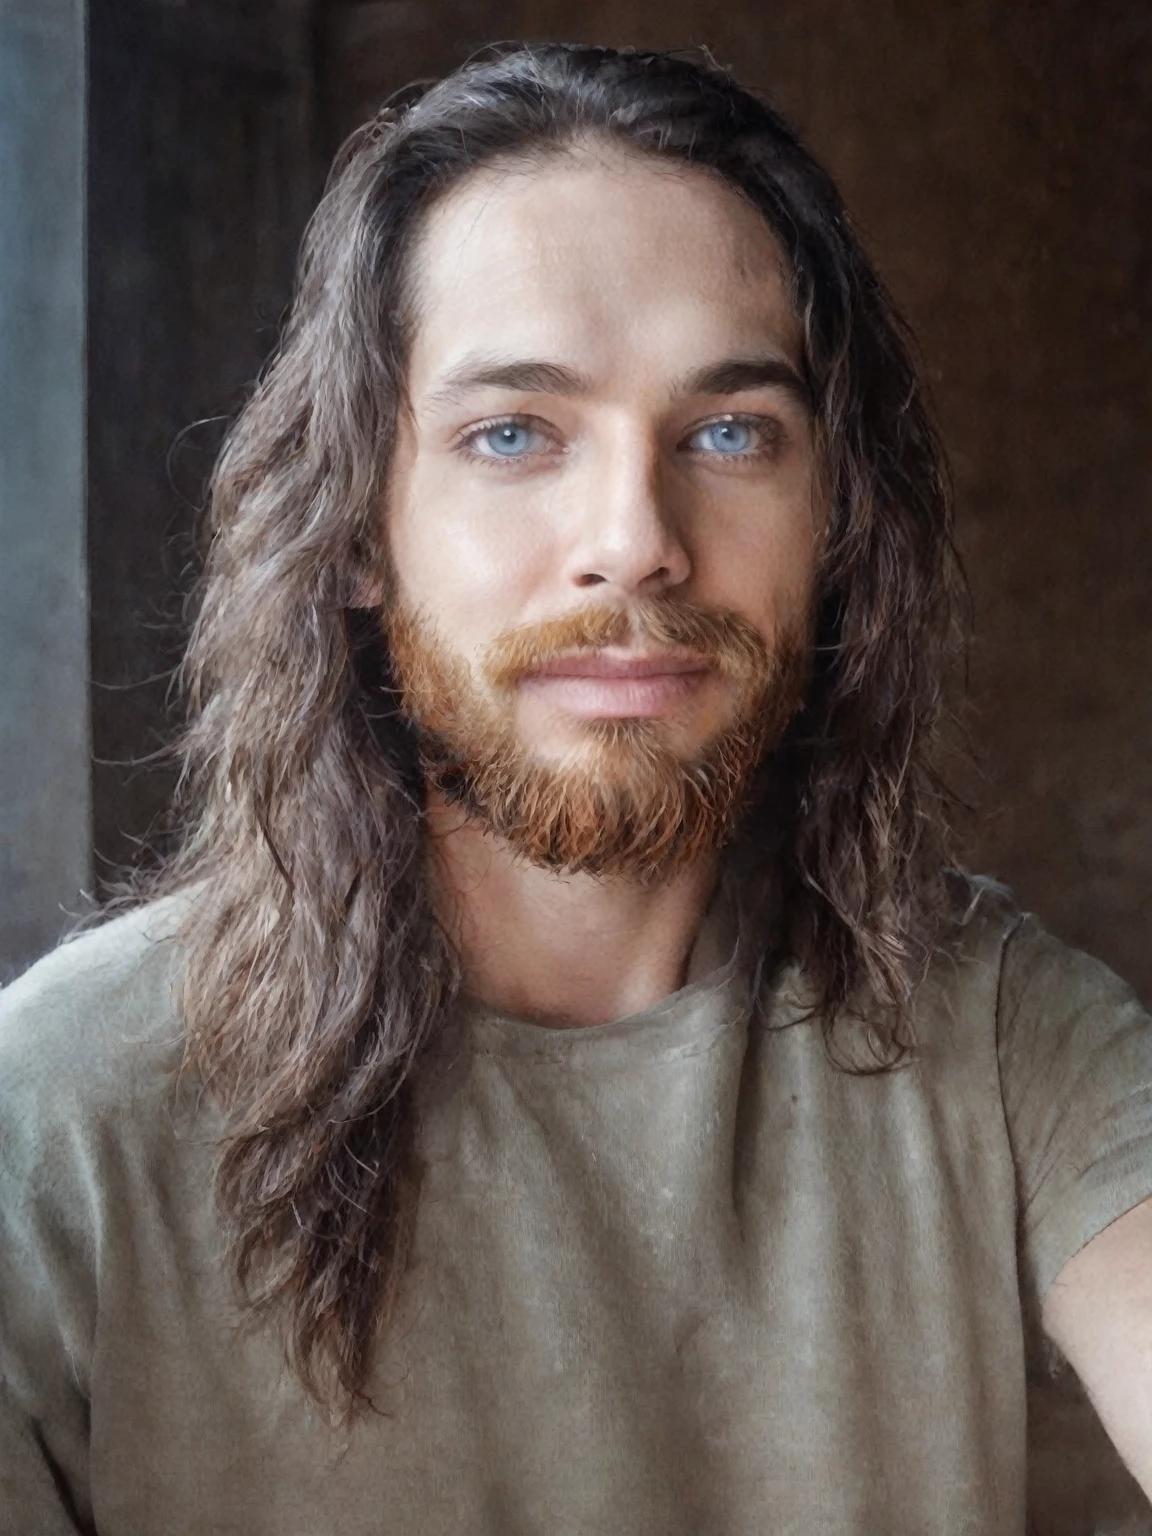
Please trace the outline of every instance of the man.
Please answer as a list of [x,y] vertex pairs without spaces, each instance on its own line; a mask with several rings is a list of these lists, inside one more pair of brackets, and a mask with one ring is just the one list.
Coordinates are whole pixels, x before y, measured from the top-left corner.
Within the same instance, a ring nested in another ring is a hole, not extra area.
[[[944,475],[899,327],[824,175],[774,115],[721,72],[668,56],[534,46],[496,50],[426,92],[406,92],[349,144],[311,229],[283,348],[234,430],[213,484],[214,540],[189,661],[186,839],[143,903],[60,949],[11,988],[0,1005],[2,1525],[13,1532],[298,1533],[1023,1533],[1152,1527],[1152,1030],[1121,982],[1052,939],[998,887],[950,872],[933,756],[955,589]],[[1062,1450],[1059,1357],[1077,1370],[1131,1475],[1122,1471],[1089,1415]]]

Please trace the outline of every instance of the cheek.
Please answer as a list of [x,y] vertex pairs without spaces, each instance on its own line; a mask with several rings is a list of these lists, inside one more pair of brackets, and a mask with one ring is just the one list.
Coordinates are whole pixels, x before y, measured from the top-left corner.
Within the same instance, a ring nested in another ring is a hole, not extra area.
[[771,642],[781,628],[788,628],[811,607],[821,544],[821,525],[806,488],[799,488],[796,494],[783,497],[770,493],[752,497],[744,505],[730,505],[723,516],[711,520],[710,536],[699,551],[697,566],[702,599],[731,609],[754,625]]
[[554,559],[547,522],[497,488],[472,487],[464,494],[454,476],[431,463],[396,478],[387,526],[391,563],[405,601],[427,613],[442,633],[466,650],[490,639],[492,635],[522,620]]

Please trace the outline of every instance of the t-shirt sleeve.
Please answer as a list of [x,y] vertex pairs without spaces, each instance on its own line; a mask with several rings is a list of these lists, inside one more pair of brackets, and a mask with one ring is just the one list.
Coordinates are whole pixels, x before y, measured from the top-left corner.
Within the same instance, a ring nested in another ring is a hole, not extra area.
[[1065,1263],[1101,1230],[1152,1194],[1152,1022],[1129,987],[1104,965],[1054,939],[1033,917],[1024,917],[1007,941],[1003,957],[998,1006],[998,1043],[1003,1100],[1016,1168],[1020,1201],[1022,1283],[1038,1304]]
[[0,1532],[54,1536],[92,1530],[87,1487],[89,1411],[86,1383],[95,1308],[90,1207],[69,1072],[60,1060],[49,1024],[55,1011],[32,977],[0,994]]
[[133,1193],[158,1167],[171,1142],[171,1092],[182,1053],[182,1036],[172,997],[172,946],[184,905],[175,898],[124,914],[58,947],[0,993],[0,1536],[95,1531],[90,1441],[95,1417],[98,1444],[116,1421],[119,1400],[109,1391],[94,1402],[100,1363],[118,1360],[117,1311],[107,1303],[123,1292],[125,1274],[144,1286],[133,1265]]

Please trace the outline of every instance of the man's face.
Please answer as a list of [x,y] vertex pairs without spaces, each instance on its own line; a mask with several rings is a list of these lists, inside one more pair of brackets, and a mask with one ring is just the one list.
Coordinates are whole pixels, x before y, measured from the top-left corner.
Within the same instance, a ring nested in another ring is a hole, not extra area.
[[[626,833],[633,853],[645,837],[668,842],[674,829],[649,829],[635,797],[661,800],[665,821],[684,818],[720,784],[725,827],[740,784],[795,708],[802,683],[821,527],[810,411],[801,384],[801,341],[778,248],[758,214],[717,178],[598,146],[543,162],[480,171],[431,210],[412,260],[414,324],[407,393],[388,489],[388,547],[396,589],[390,636],[409,710],[441,744],[440,760],[457,768],[483,764],[472,800],[499,799],[515,779],[517,807],[492,816],[507,836],[550,795],[552,829],[513,836],[539,862],[604,871],[629,866],[591,844]],[[558,850],[548,844],[574,815],[596,823]],[[668,800],[671,777],[681,782],[679,807]]]

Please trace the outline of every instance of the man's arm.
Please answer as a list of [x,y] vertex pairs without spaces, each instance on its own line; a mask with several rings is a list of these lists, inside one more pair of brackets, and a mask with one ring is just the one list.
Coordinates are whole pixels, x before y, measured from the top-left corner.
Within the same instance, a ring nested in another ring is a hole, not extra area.
[[1042,1316],[1044,1328],[1075,1370],[1088,1393],[1107,1432],[1143,1490],[1152,1499],[1152,1199],[1148,1199],[1106,1227],[1063,1266],[1044,1298]]

